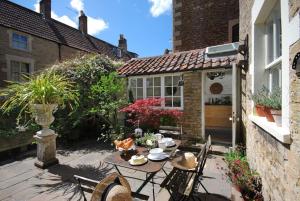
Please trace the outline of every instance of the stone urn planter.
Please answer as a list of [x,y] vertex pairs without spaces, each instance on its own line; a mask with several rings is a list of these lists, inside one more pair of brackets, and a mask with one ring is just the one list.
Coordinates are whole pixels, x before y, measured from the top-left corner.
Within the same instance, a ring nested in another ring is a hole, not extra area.
[[56,140],[57,134],[53,130],[49,128],[51,124],[54,120],[55,119],[53,115],[57,108],[57,104],[51,104],[47,105],[41,104],[34,104],[31,106],[32,114],[37,124],[41,126],[42,130],[38,131],[34,137],[37,142],[37,160],[35,163],[36,166],[40,168],[46,168],[54,164],[58,164],[58,160],[56,157]]

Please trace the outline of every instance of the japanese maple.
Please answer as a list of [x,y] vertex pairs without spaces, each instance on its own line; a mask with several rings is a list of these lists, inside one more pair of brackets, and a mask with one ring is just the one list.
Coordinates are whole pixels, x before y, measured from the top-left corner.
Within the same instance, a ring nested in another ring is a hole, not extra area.
[[128,113],[129,117],[127,121],[132,124],[136,126],[139,126],[143,128],[151,129],[155,130],[159,128],[161,123],[161,118],[164,117],[172,118],[175,122],[179,122],[181,118],[183,113],[180,111],[176,109],[164,109],[160,107],[164,99],[147,98],[149,99],[136,100],[135,102],[120,110],[122,112]]

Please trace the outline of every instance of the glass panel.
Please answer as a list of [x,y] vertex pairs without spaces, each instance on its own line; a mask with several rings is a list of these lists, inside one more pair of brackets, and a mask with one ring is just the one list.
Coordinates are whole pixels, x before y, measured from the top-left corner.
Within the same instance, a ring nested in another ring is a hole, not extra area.
[[153,97],[153,88],[147,88],[147,97]]
[[20,64],[20,63],[16,61],[11,61],[11,71],[12,73],[17,72],[19,72],[20,68],[19,70]]
[[166,78],[165,76],[165,86],[172,86],[172,77],[171,76],[167,76]]
[[143,98],[143,88],[137,88],[137,98]]
[[131,79],[130,82],[130,86],[132,87],[136,87],[136,79]]
[[172,96],[172,87],[165,87],[165,96]]
[[173,86],[178,86],[179,80],[180,80],[180,76],[174,76],[173,79]]
[[135,88],[133,89],[132,87],[129,93],[133,93],[132,94],[133,99],[136,99],[136,89]]
[[273,44],[273,21],[272,21],[267,24],[267,57],[268,55],[267,59],[268,63],[270,63],[274,60],[273,49],[274,49]]
[[172,107],[172,98],[170,97],[166,97],[165,100],[165,106],[168,107]]
[[146,79],[147,87],[149,87],[153,86],[153,78],[148,78]]
[[173,100],[173,107],[181,107],[181,98],[179,97],[174,97]]
[[154,80],[154,86],[161,86],[161,78],[159,77],[155,77]]
[[30,70],[29,72],[29,64],[27,63],[21,63],[21,73],[24,73],[29,74]]
[[276,54],[277,58],[281,56],[282,54],[282,38],[281,23],[281,19],[277,19],[276,22],[276,46],[277,44]]
[[143,87],[143,78],[137,78],[137,87]]
[[161,88],[159,87],[155,87],[154,90],[154,96],[157,97],[161,97]]
[[173,95],[176,96],[180,96],[180,87],[173,87]]
[[26,49],[24,50],[28,49],[28,37],[26,36],[20,35],[16,33],[13,33],[12,38],[12,44],[14,48],[22,49]]

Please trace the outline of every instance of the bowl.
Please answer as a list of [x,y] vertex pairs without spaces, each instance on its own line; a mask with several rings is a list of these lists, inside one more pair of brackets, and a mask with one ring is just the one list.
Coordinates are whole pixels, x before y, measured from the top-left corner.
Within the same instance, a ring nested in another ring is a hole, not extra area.
[[159,154],[163,153],[163,149],[161,148],[156,148],[152,149],[148,152],[153,155],[158,154]]

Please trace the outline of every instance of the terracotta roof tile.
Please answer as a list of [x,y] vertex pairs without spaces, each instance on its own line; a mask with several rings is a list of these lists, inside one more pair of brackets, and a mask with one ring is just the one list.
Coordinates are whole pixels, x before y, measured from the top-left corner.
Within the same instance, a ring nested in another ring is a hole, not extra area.
[[205,49],[197,49],[199,50],[194,50],[176,53],[159,56],[154,57],[140,58],[136,58],[129,61],[122,67],[117,71],[121,75],[129,76],[138,75],[152,74],[174,72],[189,71],[205,69],[218,68],[227,68],[231,66],[236,59],[236,55],[228,56],[213,58],[207,58],[205,55]]

